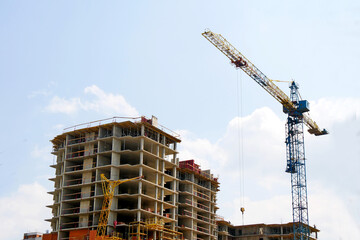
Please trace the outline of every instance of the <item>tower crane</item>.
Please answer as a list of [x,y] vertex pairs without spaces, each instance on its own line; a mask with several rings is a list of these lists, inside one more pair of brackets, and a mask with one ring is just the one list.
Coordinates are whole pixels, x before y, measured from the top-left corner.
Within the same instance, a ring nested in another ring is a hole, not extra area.
[[106,239],[106,228],[108,221],[108,219],[112,202],[114,195],[114,193],[115,187],[123,183],[128,182],[134,180],[143,178],[143,176],[136,177],[124,180],[110,180],[106,178],[104,174],[100,175],[102,182],[102,187],[104,198],[101,212],[97,229],[96,239],[98,240],[102,240]]
[[231,63],[242,70],[255,81],[275,99],[282,104],[284,113],[287,114],[287,122],[285,127],[286,131],[286,172],[291,174],[292,209],[293,223],[294,240],[305,240],[309,239],[310,233],[309,227],[308,210],[307,187],[305,159],[304,136],[304,123],[308,128],[308,132],[317,136],[328,134],[328,130],[319,128],[315,121],[312,120],[308,114],[309,108],[309,104],[307,100],[302,100],[298,90],[299,86],[296,82],[292,81],[290,85],[290,98],[270,79],[264,74],[251,62],[225,39],[221,34],[216,34],[209,30],[206,30],[202,35],[224,54],[230,59]]

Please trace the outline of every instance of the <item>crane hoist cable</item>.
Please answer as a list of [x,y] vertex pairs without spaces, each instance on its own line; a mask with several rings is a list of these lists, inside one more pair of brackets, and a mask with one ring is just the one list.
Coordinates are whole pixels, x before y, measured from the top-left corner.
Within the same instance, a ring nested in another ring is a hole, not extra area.
[[237,109],[237,133],[238,145],[237,150],[238,148],[239,179],[239,183],[240,197],[239,201],[240,205],[240,210],[242,214],[242,223],[244,226],[244,221],[245,203],[244,199],[245,193],[245,186],[244,165],[244,150],[243,143],[244,145],[243,124],[243,101],[242,92],[243,86],[242,81],[241,74],[238,70],[237,73],[236,85],[237,105],[236,103]]

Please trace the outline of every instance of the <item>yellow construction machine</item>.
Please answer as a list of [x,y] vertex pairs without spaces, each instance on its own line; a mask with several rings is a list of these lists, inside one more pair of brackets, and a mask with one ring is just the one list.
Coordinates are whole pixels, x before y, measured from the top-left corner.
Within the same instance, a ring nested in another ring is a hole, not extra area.
[[114,233],[112,237],[106,236],[106,229],[111,206],[114,195],[114,193],[115,187],[123,183],[138,179],[142,179],[144,177],[142,176],[136,177],[124,180],[110,180],[106,178],[104,174],[100,175],[102,182],[102,188],[104,196],[104,199],[100,216],[98,225],[97,230],[96,240],[123,240],[117,235],[119,234]]

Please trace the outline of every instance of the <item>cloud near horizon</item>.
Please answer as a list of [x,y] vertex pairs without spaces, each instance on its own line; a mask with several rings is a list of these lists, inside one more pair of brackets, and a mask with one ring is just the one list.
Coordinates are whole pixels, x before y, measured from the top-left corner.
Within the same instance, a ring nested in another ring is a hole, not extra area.
[[[212,172],[219,174],[220,190],[218,194],[219,214],[236,225],[242,223],[240,208],[243,203],[246,210],[245,215],[245,224],[258,223],[269,223],[292,222],[291,207],[290,175],[285,173],[285,162],[286,156],[284,140],[285,136],[285,123],[270,109],[265,107],[256,110],[249,115],[241,118],[236,117],[229,122],[225,133],[217,140],[212,142],[204,137],[199,137],[189,131],[182,131],[182,142],[179,149],[180,160],[193,159],[201,165],[202,169],[210,168]],[[319,126],[330,129],[330,135],[321,137],[314,137],[307,133],[305,137],[306,153],[310,160],[307,165],[308,181],[309,217],[311,225],[316,224],[321,231],[319,237],[330,240],[350,239],[360,233],[360,209],[355,203],[360,201],[360,188],[342,182],[338,179],[343,178],[345,182],[359,182],[360,178],[357,173],[360,157],[360,151],[357,150],[360,142],[360,99],[329,99],[323,98],[318,101],[312,102],[311,117],[318,122]],[[339,164],[340,154],[346,159],[346,164]],[[244,196],[240,196],[241,184],[244,184]],[[240,169],[241,161],[243,161],[243,176]]]
[[122,95],[109,93],[105,92],[96,85],[92,85],[87,87],[84,89],[85,97],[81,98],[79,97],[68,98],[64,98],[57,96],[53,96],[49,104],[45,108],[46,111],[53,113],[74,114],[80,111],[93,111],[109,116],[114,116],[119,115],[129,117],[135,117],[139,116],[139,114],[135,107],[131,106]]
[[51,218],[51,209],[44,206],[52,204],[52,197],[47,192],[46,188],[35,181],[34,183],[21,185],[13,192],[8,196],[0,197],[0,230],[2,233],[1,239],[22,239],[25,232],[45,232],[46,230],[50,230],[50,223],[43,220]]

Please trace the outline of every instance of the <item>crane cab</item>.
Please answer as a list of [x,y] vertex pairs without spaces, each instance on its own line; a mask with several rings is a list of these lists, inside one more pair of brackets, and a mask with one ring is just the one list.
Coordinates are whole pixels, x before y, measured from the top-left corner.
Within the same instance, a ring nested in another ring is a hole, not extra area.
[[294,103],[297,107],[295,111],[289,111],[284,105],[283,108],[283,112],[287,114],[296,115],[298,116],[301,115],[306,112],[310,111],[310,105],[308,101],[306,100],[301,100],[297,103]]
[[310,105],[308,101],[306,100],[303,100],[299,101],[299,102],[297,111],[302,113],[310,111],[310,106],[308,105]]

